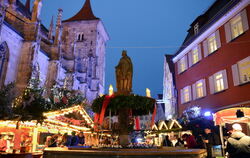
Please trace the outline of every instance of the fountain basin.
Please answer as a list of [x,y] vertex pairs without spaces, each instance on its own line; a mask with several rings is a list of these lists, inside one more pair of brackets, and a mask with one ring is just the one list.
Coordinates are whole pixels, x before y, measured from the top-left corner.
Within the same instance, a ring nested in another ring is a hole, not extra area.
[[205,158],[207,154],[205,149],[185,149],[181,148],[165,147],[167,148],[157,149],[82,149],[76,148],[78,149],[70,148],[71,149],[65,148],[46,148],[44,152],[44,158],[97,158],[148,158],[156,158],[154,157],[161,158]]

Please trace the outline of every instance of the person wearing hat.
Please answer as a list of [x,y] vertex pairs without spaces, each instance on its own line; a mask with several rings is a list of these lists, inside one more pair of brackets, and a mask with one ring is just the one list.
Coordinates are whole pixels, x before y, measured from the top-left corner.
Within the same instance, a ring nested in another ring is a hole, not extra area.
[[213,156],[212,152],[213,146],[220,145],[221,145],[220,139],[218,135],[214,132],[212,132],[211,128],[207,127],[204,130],[204,139],[205,137],[204,141],[207,151],[207,158],[212,158]]
[[232,128],[233,128],[231,135],[228,139],[226,151],[228,152],[229,156],[229,158],[250,158],[250,137],[245,135],[242,131],[242,129],[241,125],[236,123],[237,124],[233,124]]

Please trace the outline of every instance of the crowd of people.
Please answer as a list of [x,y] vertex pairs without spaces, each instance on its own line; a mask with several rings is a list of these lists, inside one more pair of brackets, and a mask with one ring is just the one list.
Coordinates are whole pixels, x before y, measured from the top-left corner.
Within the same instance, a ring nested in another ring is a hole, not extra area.
[[[205,128],[203,134],[200,134],[196,136],[194,136],[190,134],[183,134],[181,138],[177,138],[176,136],[170,139],[168,135],[164,138],[163,142],[163,146],[174,147],[185,147],[193,149],[197,148],[198,149],[206,149],[207,151],[207,158],[211,158],[215,157],[215,147],[219,147],[221,149],[221,153],[222,155],[221,141],[220,137],[213,131],[209,128]],[[232,128],[233,129],[228,132],[228,136],[227,137],[223,142],[224,143],[226,148],[225,147],[226,157],[229,158],[250,158],[250,137],[245,135],[242,131],[242,128],[240,124],[233,124]]]
[[45,144],[45,147],[61,147],[78,146],[84,146],[85,144],[85,137],[83,132],[79,132],[77,135],[75,131],[74,131],[70,134],[72,135],[69,135],[66,133],[62,135],[60,134],[55,135],[51,136],[47,136]]

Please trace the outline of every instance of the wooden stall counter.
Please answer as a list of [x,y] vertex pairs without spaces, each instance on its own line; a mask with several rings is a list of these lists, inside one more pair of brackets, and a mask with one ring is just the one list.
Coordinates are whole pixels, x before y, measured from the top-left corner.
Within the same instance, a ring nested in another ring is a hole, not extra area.
[[70,150],[67,148],[46,148],[44,152],[43,158],[81,158],[79,157],[86,158],[118,158],[116,157],[125,158],[155,158],[153,157],[162,158],[206,158],[207,152],[206,154],[206,150],[202,149],[187,149],[173,148],[153,149],[104,149],[106,150],[100,149],[92,149],[90,150],[86,149],[78,150],[80,149],[74,150]]
[[0,158],[41,158],[43,154],[41,153],[10,153],[0,152]]

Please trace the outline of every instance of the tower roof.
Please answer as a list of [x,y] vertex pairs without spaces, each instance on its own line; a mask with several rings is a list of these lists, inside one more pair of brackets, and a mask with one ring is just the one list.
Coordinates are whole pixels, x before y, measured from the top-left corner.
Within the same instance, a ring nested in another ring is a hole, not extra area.
[[64,22],[78,21],[85,20],[95,20],[100,18],[95,17],[95,15],[93,13],[91,6],[90,0],[86,0],[85,3],[81,9],[77,14],[72,17],[68,19],[63,21]]
[[25,6],[28,11],[30,11],[30,0],[26,0],[26,2]]

